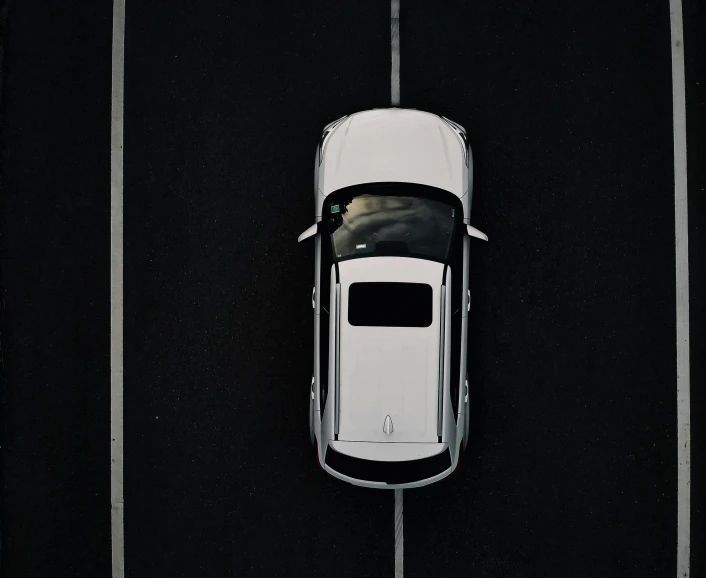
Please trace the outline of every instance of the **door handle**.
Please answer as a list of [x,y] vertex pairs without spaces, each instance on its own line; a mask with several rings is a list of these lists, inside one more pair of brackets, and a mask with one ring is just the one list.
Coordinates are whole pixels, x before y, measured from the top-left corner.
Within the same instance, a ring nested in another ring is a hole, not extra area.
[[465,383],[465,387],[466,391],[464,399],[464,403],[467,403],[468,401],[469,396],[468,395],[468,381],[466,378]]
[[310,393],[311,395],[311,399],[314,400],[315,398],[314,387],[315,379],[316,378],[312,377],[311,385],[311,389]]
[[471,301],[471,297],[470,290],[467,290],[467,311],[470,311]]
[[312,290],[312,294],[311,298],[312,308],[315,309],[315,286]]

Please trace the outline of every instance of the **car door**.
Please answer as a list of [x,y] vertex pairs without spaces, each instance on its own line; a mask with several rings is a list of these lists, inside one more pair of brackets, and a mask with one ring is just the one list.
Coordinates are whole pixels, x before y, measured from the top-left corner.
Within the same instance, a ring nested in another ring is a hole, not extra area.
[[330,329],[330,280],[332,261],[330,242],[326,233],[322,231],[317,236],[316,240],[317,262],[316,291],[317,296],[316,303],[316,326],[317,340],[316,345],[317,357],[316,361],[317,403],[317,410],[323,413],[328,397],[329,383]]
[[454,418],[458,422],[458,413],[463,410],[459,407],[463,372],[465,339],[464,338],[465,325],[467,278],[465,267],[465,263],[467,259],[467,235],[459,234],[456,238],[450,254],[449,266],[451,273],[447,282],[450,286],[451,296],[451,331],[450,392],[451,401]]

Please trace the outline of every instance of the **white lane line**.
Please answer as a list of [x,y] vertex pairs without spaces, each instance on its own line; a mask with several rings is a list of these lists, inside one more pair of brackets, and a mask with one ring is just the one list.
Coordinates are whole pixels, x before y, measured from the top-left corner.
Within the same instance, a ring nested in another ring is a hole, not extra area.
[[395,505],[395,578],[403,578],[403,489],[394,489]]
[[392,55],[391,78],[391,106],[399,106],[400,102],[400,48],[399,25],[400,0],[391,0],[391,43]]
[[110,354],[111,374],[111,527],[112,549],[112,578],[124,578],[124,514],[123,471],[123,142],[124,62],[124,42],[125,0],[114,0],[113,23],[112,72],[111,123],[111,350]]
[[677,544],[677,578],[687,578],[690,572],[690,374],[689,347],[689,289],[687,179],[685,88],[682,0],[670,0],[671,45],[672,61],[674,148],[675,210],[676,301],[677,337],[676,349],[677,361],[678,486],[677,491],[678,515]]
[[[391,90],[391,106],[399,106],[400,102],[400,49],[399,24],[400,0],[391,0]],[[403,578],[403,489],[394,489],[395,513],[395,578]]]

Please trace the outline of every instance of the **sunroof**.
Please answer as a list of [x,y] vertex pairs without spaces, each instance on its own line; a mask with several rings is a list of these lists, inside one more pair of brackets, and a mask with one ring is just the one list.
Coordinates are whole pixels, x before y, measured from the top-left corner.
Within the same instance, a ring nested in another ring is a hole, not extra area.
[[433,313],[433,290],[431,285],[420,283],[380,282],[358,282],[350,285],[348,300],[348,321],[350,325],[357,326],[416,327],[427,327],[431,325]]

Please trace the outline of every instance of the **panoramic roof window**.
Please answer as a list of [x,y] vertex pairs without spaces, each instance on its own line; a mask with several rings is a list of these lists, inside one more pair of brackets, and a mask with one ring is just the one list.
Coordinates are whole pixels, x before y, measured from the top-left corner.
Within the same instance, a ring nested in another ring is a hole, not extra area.
[[427,327],[431,325],[433,312],[433,290],[430,285],[418,283],[380,282],[359,282],[350,284],[348,299],[348,321],[350,325],[357,326],[418,327]]
[[[422,196],[413,195],[407,187],[401,185],[393,189],[387,189],[385,194],[374,194],[370,192],[341,196],[331,202],[327,211],[328,227],[332,242],[334,258],[339,261],[347,258],[369,256],[404,256],[425,258],[444,262],[448,257],[456,220],[460,217],[452,204]],[[378,192],[381,188],[370,187],[370,191]]]

